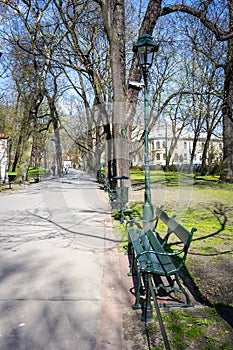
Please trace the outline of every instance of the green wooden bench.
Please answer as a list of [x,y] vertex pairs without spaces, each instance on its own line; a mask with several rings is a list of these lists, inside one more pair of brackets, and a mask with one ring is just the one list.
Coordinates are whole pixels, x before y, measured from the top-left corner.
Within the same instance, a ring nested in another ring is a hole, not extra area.
[[[168,307],[175,306],[190,306],[191,304],[189,296],[182,285],[179,278],[179,273],[184,265],[193,234],[196,230],[194,227],[190,232],[173,218],[175,217],[169,217],[165,211],[161,208],[156,208],[155,228],[145,231],[137,226],[131,221],[128,231],[128,252],[131,256],[130,275],[136,272],[138,283],[136,290],[134,309],[141,308],[140,297],[142,290],[146,290],[146,306],[144,307],[142,320],[150,318],[152,313],[151,298],[151,294],[148,286],[150,278],[158,276],[161,277],[159,283],[153,283],[153,289],[157,291],[162,288],[168,293],[175,292],[182,293],[185,297],[185,301],[181,301],[171,304],[160,305],[160,307],[164,306]],[[166,233],[163,239],[157,232],[159,220],[161,220],[166,228]],[[175,244],[179,246],[179,250],[173,251],[171,249],[170,242],[174,243],[172,236],[175,238]]]

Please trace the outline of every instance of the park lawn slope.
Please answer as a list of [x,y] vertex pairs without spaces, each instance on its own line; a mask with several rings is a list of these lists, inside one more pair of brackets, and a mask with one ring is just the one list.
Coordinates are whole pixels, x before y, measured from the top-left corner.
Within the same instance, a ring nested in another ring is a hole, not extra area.
[[[169,215],[176,214],[176,220],[189,229],[193,227],[197,228],[193,238],[183,274],[185,282],[199,305],[193,308],[163,311],[163,316],[172,350],[197,349],[203,350],[232,349],[233,335],[231,326],[233,325],[233,296],[232,281],[233,261],[232,257],[233,251],[233,219],[232,215],[233,209],[233,185],[226,185],[219,183],[217,177],[202,177],[186,174],[151,172],[151,182],[152,202],[155,207],[162,204]],[[148,336],[145,332],[145,328],[140,320],[140,312],[133,312],[125,315],[125,336],[128,340],[133,337],[133,328],[138,329],[136,342],[137,350],[148,349]],[[137,213],[144,200],[144,182],[143,172],[138,171],[133,173],[131,180],[134,191],[134,202],[130,203]],[[149,328],[151,349],[163,349],[160,331],[156,316]],[[189,197],[183,205],[180,201],[183,193],[189,192]]]

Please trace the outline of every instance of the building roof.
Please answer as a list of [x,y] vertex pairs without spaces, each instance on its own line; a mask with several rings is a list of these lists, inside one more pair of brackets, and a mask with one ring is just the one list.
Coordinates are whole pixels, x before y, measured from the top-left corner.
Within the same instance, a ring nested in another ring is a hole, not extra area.
[[4,133],[0,133],[0,139],[6,139],[10,136],[8,136]]

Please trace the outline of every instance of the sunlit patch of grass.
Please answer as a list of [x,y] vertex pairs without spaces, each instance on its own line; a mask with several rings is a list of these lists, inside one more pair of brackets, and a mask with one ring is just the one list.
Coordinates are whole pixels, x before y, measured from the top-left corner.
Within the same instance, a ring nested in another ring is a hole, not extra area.
[[38,167],[39,168],[29,168],[28,172],[28,176],[29,178],[32,177],[38,177],[43,173],[43,169]]
[[198,345],[198,348],[203,350],[209,349],[213,350],[222,349],[230,349],[230,342],[226,341],[226,343],[223,339],[225,328],[222,320],[217,314],[215,309],[205,307],[205,308],[197,310],[193,312],[190,310],[176,310],[168,312],[162,314],[165,326],[167,330],[170,341],[171,347],[173,349],[187,349],[190,343]]
[[[233,185],[219,183],[217,177],[210,176],[206,177],[194,176],[190,174],[166,173],[159,171],[151,171],[151,188],[165,188],[169,182],[169,188],[166,193],[166,203],[163,209],[167,212],[169,216],[176,214],[175,220],[189,230],[194,226],[197,230],[193,236],[183,272],[188,279],[193,282],[199,290],[196,291],[198,300],[206,300],[214,304],[221,302],[228,305],[230,298],[229,293],[225,292],[229,286],[230,282],[226,280],[231,268],[231,256],[233,256],[233,215],[232,217],[233,205],[232,196]],[[177,190],[180,193],[187,188],[187,181],[190,181],[192,193],[187,207],[176,205]],[[143,203],[131,203],[131,205],[137,212],[137,217],[142,216],[142,211]],[[167,228],[160,220],[156,229],[163,237],[166,232]],[[144,175],[142,171],[138,171],[134,173],[134,183],[137,183],[137,177],[144,182]],[[209,290],[215,278],[217,282],[214,292],[210,295]],[[211,273],[212,270],[216,271],[216,279]],[[221,284],[221,278],[224,278],[225,284]],[[218,283],[222,286],[220,291],[217,287]],[[174,243],[170,248],[175,250]],[[142,197],[138,196],[140,201]],[[160,205],[159,201],[156,205]],[[155,196],[157,191],[154,191]]]

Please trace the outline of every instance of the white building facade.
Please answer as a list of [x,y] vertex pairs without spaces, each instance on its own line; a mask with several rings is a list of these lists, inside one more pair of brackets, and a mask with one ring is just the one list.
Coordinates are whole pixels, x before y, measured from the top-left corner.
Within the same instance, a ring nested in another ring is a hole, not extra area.
[[[171,148],[171,144],[173,143],[176,136],[173,135],[171,127],[167,125],[156,125],[149,134],[149,149],[150,165],[156,167],[166,166],[166,160],[169,154]],[[191,153],[193,148],[193,137],[191,133],[183,132],[177,140],[175,148],[171,155],[170,165],[177,165],[181,166],[190,164],[191,157]],[[223,144],[222,139],[213,136],[210,142],[209,148],[207,154],[208,161],[212,162],[217,161],[221,161],[223,152]],[[197,165],[201,165],[202,161],[202,156],[205,143],[205,138],[203,134],[198,140],[194,157],[193,164]],[[144,163],[144,145],[137,152],[135,151],[133,155],[132,165],[135,166],[135,165],[142,166]],[[141,137],[143,132],[137,134]],[[139,139],[135,142],[139,144]],[[136,150],[135,146],[132,147]]]
[[0,133],[0,183],[3,183],[8,181],[8,172],[7,174],[8,168],[8,158],[7,145],[7,141],[8,137],[3,133]]

